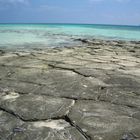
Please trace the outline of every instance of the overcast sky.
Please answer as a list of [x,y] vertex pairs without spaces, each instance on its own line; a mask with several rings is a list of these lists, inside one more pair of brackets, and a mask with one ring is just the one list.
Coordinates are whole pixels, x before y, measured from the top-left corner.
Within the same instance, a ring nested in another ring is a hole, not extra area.
[[140,25],[140,0],[0,0],[0,22],[3,23],[35,23],[82,23],[113,24],[119,24],[136,25]]

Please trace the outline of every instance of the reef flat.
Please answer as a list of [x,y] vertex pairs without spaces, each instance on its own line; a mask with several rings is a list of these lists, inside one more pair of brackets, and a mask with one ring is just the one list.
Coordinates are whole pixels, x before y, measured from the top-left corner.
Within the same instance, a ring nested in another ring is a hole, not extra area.
[[76,39],[82,45],[77,47],[45,48],[33,49],[29,51],[25,50],[15,51],[3,49],[0,50],[0,140],[140,140],[140,60],[140,41],[117,41],[113,40],[85,39]]

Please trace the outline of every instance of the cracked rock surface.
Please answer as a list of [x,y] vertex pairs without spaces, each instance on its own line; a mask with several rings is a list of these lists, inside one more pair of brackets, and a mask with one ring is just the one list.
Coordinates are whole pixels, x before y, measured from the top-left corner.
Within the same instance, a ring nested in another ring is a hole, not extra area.
[[27,50],[17,50],[17,52],[10,50],[3,49],[0,55],[0,140],[140,140],[140,42],[132,41],[119,41],[99,40],[95,39],[91,40],[83,39],[75,40],[84,44],[78,47],[50,48],[47,48]]
[[74,139],[81,140],[85,140],[85,137],[74,127],[64,120],[58,119],[60,120],[51,120],[31,122],[23,122],[17,118],[10,114],[3,111],[0,111],[0,139],[3,140],[32,140],[30,139],[37,140],[47,140],[45,139],[52,140],[50,139],[59,140],[65,140]]
[[121,139],[121,136],[126,133],[133,133],[138,137],[140,137],[140,132],[139,134],[140,127],[139,118],[135,117],[135,113],[137,113],[140,111],[136,109],[132,109],[125,106],[116,105],[104,102],[84,101],[79,101],[73,108],[69,115],[70,119],[74,121],[75,123],[76,124],[92,138],[90,139],[97,140],[101,140],[99,139],[108,140],[113,140],[113,139],[117,140]]
[[16,115],[23,120],[29,121],[30,120],[45,120],[60,117],[64,116],[68,112],[70,107],[74,105],[74,100],[65,99],[59,98],[55,98],[47,96],[29,95],[21,95],[16,93],[12,93],[10,94],[1,96],[0,103],[1,108],[2,108],[8,112],[12,112]]

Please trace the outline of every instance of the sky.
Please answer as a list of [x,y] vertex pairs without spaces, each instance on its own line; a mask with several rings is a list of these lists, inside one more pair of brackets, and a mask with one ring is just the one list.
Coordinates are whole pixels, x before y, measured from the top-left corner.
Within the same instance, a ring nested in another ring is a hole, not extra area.
[[129,25],[140,25],[140,0],[0,0],[0,23],[78,23],[99,24],[110,24]]

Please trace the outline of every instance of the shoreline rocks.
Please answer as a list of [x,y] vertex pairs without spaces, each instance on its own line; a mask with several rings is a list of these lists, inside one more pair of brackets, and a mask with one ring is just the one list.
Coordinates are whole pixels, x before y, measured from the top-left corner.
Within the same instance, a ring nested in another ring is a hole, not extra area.
[[7,49],[0,51],[0,140],[10,139],[15,140],[53,140],[51,139],[58,140],[139,140],[140,138],[139,131],[140,133],[140,41],[117,41],[113,40],[85,39],[75,39],[83,44],[81,45],[73,47],[53,48],[44,48],[25,50],[18,50],[15,52]]

